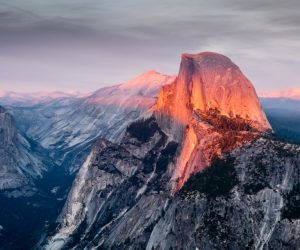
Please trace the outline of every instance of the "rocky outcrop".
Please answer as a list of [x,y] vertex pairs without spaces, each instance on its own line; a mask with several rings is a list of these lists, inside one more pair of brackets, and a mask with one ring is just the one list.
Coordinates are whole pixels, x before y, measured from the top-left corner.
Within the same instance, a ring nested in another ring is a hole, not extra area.
[[47,161],[38,153],[38,146],[22,135],[17,131],[14,118],[4,108],[0,106],[0,182],[0,191],[7,194],[18,195],[26,195],[32,193],[33,185],[32,180],[42,176],[42,172],[48,169]]
[[[149,240],[148,249],[164,249],[181,247],[188,249],[297,249],[300,240],[293,236],[299,234],[298,222],[300,218],[287,219],[284,211],[293,208],[288,202],[288,196],[298,184],[299,172],[299,146],[289,145],[265,138],[261,138],[250,145],[238,149],[222,160],[215,161],[211,167],[190,178],[179,193],[169,210],[162,221],[153,231]],[[174,238],[170,232],[175,232]],[[166,227],[170,230],[163,231]]]
[[228,58],[220,54],[209,52],[205,52],[198,54],[183,54],[178,76],[175,82],[171,85],[163,87],[156,105],[155,110],[159,111],[170,116],[174,119],[184,124],[188,124],[192,118],[195,111],[205,113],[211,110],[218,110],[220,114],[230,118],[241,118],[248,122],[250,126],[260,131],[265,131],[271,128],[263,112],[254,88],[249,80],[243,74],[238,67]]
[[208,52],[197,54],[183,54],[178,76],[176,80],[173,84],[163,87],[156,104],[153,109],[157,118],[160,122],[162,129],[166,131],[170,134],[177,135],[177,140],[182,141],[182,148],[173,178],[174,191],[180,189],[184,183],[192,174],[201,170],[209,165],[214,157],[220,157],[224,154],[254,139],[261,133],[272,130],[261,107],[254,88],[247,78],[243,75],[239,68],[228,58],[219,54]]

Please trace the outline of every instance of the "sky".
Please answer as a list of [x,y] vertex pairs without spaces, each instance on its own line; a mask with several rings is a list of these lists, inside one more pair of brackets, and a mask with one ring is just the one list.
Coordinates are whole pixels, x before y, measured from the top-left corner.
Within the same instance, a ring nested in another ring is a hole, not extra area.
[[155,70],[162,73],[173,75],[178,73],[181,53],[198,53],[204,51],[214,51],[230,57],[253,83],[258,92],[270,91],[300,87],[300,27],[300,0],[211,0],[89,0],[0,0],[0,90],[24,92],[51,91],[55,90],[89,92],[108,85],[122,83],[148,70]]

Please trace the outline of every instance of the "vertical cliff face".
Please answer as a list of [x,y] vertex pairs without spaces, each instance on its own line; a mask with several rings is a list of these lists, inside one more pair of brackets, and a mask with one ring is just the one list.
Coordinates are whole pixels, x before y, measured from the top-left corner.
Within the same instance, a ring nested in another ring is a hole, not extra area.
[[163,87],[154,110],[163,128],[171,134],[175,134],[178,140],[182,140],[182,149],[178,158],[177,167],[172,178],[175,190],[179,190],[190,175],[204,168],[209,165],[214,157],[219,157],[235,148],[256,138],[263,132],[272,130],[261,107],[256,93],[254,88],[250,82],[230,59],[222,55],[208,52],[198,54],[183,54],[178,76],[175,82],[168,86]]
[[32,146],[28,140],[17,131],[14,118],[4,108],[0,106],[0,191],[9,194],[9,196],[12,191],[14,196],[19,195],[28,195],[31,191],[26,192],[32,188],[32,180],[42,176],[42,172],[46,170],[47,166],[40,155],[32,149]]
[[260,131],[264,131],[271,128],[263,112],[254,88],[251,83],[243,74],[238,67],[227,57],[216,53],[208,52],[198,54],[183,54],[179,72],[176,82],[171,86],[164,87],[160,94],[156,109],[171,115],[180,122],[188,124],[193,116],[193,112],[208,112],[211,110],[219,110],[220,114],[232,118],[239,117],[246,120],[252,127]]
[[6,109],[1,106],[0,107],[0,126],[1,128],[0,139],[3,145],[5,145],[15,140],[16,138],[16,132],[15,123],[13,117],[9,114],[7,113]]

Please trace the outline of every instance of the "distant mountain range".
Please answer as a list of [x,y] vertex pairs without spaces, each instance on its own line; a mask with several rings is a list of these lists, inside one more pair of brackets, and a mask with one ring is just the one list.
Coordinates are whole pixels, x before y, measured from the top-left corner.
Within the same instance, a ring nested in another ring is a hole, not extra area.
[[291,89],[279,91],[269,92],[264,92],[260,93],[260,97],[267,98],[276,98],[291,99],[300,100],[300,88],[298,89]]
[[77,92],[62,92],[58,91],[50,92],[41,92],[29,93],[25,93],[10,91],[1,91],[0,89],[0,102],[3,105],[27,106],[31,106],[36,104],[40,104],[49,102],[53,100],[58,100],[63,98],[74,97],[82,97],[87,95],[89,94],[84,94]]
[[271,97],[273,98],[267,97],[269,98],[261,98],[261,102],[263,107],[275,133],[282,139],[286,140],[290,142],[300,144],[300,100],[278,97]]

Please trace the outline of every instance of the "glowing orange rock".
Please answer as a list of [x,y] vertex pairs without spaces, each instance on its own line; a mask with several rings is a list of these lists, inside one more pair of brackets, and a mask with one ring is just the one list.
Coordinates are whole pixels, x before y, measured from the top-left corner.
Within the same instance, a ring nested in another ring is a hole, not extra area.
[[[220,54],[208,52],[197,54],[183,54],[179,72],[177,79],[170,85],[164,86],[160,93],[156,104],[153,109],[159,119],[164,119],[162,125],[169,134],[173,134],[182,140],[182,147],[172,179],[176,190],[181,188],[190,175],[208,166],[214,157],[219,157],[239,146],[254,139],[263,132],[271,130],[271,128],[262,109],[254,88],[250,81],[245,77],[238,67],[228,58]],[[169,117],[169,123],[164,122],[168,119],[163,117]]]

